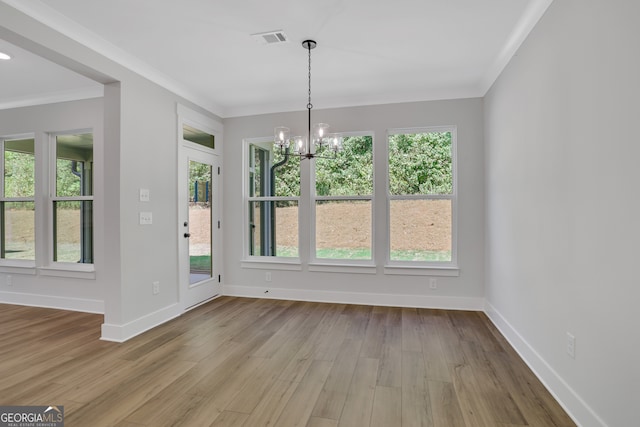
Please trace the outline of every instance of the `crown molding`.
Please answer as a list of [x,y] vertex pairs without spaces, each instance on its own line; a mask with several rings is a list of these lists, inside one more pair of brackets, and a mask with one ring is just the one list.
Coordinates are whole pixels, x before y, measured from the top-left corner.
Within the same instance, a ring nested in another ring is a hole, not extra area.
[[0,103],[0,110],[23,107],[72,101],[95,98],[99,98],[104,96],[103,85],[93,87],[70,90],[45,93],[41,93],[32,96],[4,99]]
[[527,7],[497,56],[480,81],[478,89],[482,96],[485,96],[517,51],[554,0],[533,0],[527,4]]

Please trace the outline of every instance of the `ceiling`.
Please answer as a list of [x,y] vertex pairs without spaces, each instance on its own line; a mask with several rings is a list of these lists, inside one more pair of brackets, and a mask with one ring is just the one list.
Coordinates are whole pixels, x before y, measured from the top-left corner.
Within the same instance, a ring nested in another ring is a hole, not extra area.
[[0,109],[17,107],[101,96],[103,91],[102,86],[91,80],[54,63],[0,39],[0,51],[11,56],[11,60],[0,61],[0,86]]
[[[307,101],[307,51],[300,45],[303,40],[313,38],[319,45],[312,52],[312,100],[315,108],[319,108],[483,96],[552,0],[269,0],[108,0],[1,0],[14,7],[223,117],[305,109]],[[59,69],[53,64],[34,66],[32,61],[47,61],[26,56],[24,63],[7,70],[7,61],[0,62],[0,75],[4,81],[12,81],[11,88],[0,88],[0,101],[30,96],[29,89],[53,92],[91,90],[92,82],[76,74]],[[250,35],[280,29],[288,36],[288,43],[260,44]],[[16,63],[27,52],[17,50]]]

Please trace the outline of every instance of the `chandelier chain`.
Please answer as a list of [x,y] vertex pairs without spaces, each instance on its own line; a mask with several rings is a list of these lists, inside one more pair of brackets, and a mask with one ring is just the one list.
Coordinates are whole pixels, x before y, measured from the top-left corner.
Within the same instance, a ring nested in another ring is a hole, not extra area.
[[308,101],[307,108],[310,109],[314,107],[311,103],[311,47],[309,44],[308,49]]

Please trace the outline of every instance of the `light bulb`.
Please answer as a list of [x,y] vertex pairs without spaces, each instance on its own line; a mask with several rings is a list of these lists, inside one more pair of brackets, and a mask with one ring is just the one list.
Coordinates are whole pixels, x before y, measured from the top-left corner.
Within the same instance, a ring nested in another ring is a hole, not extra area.
[[289,128],[283,127],[276,127],[274,131],[274,141],[276,145],[280,147],[284,147],[288,145],[289,133]]

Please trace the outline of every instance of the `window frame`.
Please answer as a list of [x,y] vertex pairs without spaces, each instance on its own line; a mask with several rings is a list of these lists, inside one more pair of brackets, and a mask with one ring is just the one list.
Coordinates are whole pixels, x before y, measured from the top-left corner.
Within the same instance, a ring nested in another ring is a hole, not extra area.
[[[34,259],[30,260],[10,259],[0,258],[0,265],[5,271],[5,268],[34,269],[36,265],[38,246],[40,243],[36,227],[37,219],[37,209],[36,196],[38,189],[38,185],[36,177],[37,166],[36,162],[37,146],[37,142],[35,132],[27,133],[7,135],[0,136],[0,163],[0,203],[15,202],[32,202],[34,206]],[[33,139],[34,143],[34,195],[31,197],[5,197],[5,141],[21,140],[22,139]],[[6,238],[2,235],[0,239]],[[4,208],[0,204],[0,209]]]
[[[343,138],[354,137],[371,137],[372,141],[372,147],[371,151],[372,161],[372,191],[370,195],[328,196],[318,196],[316,192],[316,164],[314,159],[313,167],[310,167],[310,222],[309,226],[310,238],[309,250],[310,254],[310,260],[309,265],[313,267],[315,271],[324,271],[326,266],[328,271],[333,267],[353,267],[357,270],[359,266],[363,272],[375,272],[376,249],[375,228],[375,220],[376,166],[375,133],[372,131],[355,131],[351,132],[342,132]],[[317,257],[317,234],[316,225],[317,213],[317,201],[356,201],[361,200],[370,201],[371,228],[370,232],[371,240],[371,259],[321,258]]]
[[[243,178],[242,182],[243,204],[243,257],[242,266],[248,268],[261,268],[258,264],[263,263],[269,264],[271,268],[285,270],[301,270],[301,261],[300,232],[301,210],[302,188],[300,188],[300,195],[296,196],[250,196],[249,186],[251,185],[250,178],[250,167],[251,145],[262,144],[269,144],[273,145],[273,137],[255,137],[243,139]],[[298,257],[289,257],[261,255],[251,255],[249,251],[250,247],[249,218],[250,220],[249,205],[250,202],[270,202],[290,201],[297,201],[298,211]]]
[[[458,276],[458,247],[457,243],[458,229],[458,211],[457,204],[458,194],[457,163],[457,126],[453,125],[445,126],[434,126],[387,129],[387,135],[385,144],[386,158],[385,173],[386,183],[386,257],[384,269],[385,274],[430,275]],[[451,132],[452,180],[452,190],[450,194],[392,195],[390,189],[389,144],[391,135],[426,133],[442,133]],[[451,261],[417,261],[391,260],[391,204],[392,200],[451,200]]]
[[[59,275],[54,271],[59,270],[70,272],[76,271],[79,272],[95,272],[95,185],[93,185],[91,196],[57,196],[57,137],[64,135],[86,134],[91,133],[93,138],[92,152],[94,159],[92,166],[92,180],[95,184],[95,133],[93,128],[83,128],[79,129],[66,130],[47,133],[48,147],[48,158],[49,172],[48,176],[47,209],[46,207],[48,229],[46,266],[42,269],[52,272],[44,274],[55,275]],[[59,201],[92,201],[92,207],[91,217],[92,225],[92,263],[82,263],[62,261],[54,261],[54,255],[55,251],[54,246],[56,241],[55,236],[55,203]]]

